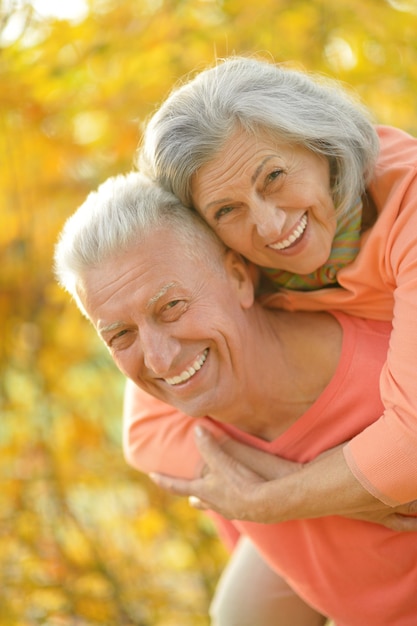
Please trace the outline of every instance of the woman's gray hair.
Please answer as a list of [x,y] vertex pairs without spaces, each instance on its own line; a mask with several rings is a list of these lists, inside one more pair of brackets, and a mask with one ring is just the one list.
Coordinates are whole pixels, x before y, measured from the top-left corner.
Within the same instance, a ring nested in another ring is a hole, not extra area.
[[239,127],[251,133],[266,131],[272,139],[302,146],[329,159],[332,195],[337,212],[343,213],[348,210],[363,192],[372,174],[379,148],[378,138],[368,110],[335,81],[253,58],[230,57],[203,71],[188,82],[176,88],[148,122],[137,160],[139,167],[163,186],[174,193],[187,206],[192,206],[191,183],[192,177],[203,165],[213,160],[229,138]]
[[[178,235],[179,243],[184,254],[194,259],[203,255],[218,269],[225,247],[215,234],[197,213],[185,209],[175,196],[168,192],[139,172],[132,172],[126,175],[120,175],[110,178],[89,195],[85,201],[65,223],[55,248],[55,274],[58,281],[73,297],[82,311],[84,310],[77,293],[77,284],[84,271],[100,266],[108,260],[115,259],[126,251],[141,244],[146,238],[156,230],[168,227]],[[213,254],[213,245],[217,247],[219,254]],[[208,242],[212,242],[212,247],[207,251]]]

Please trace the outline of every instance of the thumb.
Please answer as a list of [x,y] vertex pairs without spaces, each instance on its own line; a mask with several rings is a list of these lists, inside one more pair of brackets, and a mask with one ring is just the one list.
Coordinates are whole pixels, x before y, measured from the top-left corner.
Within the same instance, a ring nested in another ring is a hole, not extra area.
[[197,425],[194,430],[195,440],[198,449],[206,464],[211,468],[215,467],[219,464],[229,464],[233,458],[224,451],[220,442],[209,430],[199,425]]
[[260,476],[227,452],[224,449],[221,443],[210,431],[199,425],[195,427],[195,439],[197,447],[206,465],[213,474],[222,474],[224,478],[235,483],[244,480],[259,480]]

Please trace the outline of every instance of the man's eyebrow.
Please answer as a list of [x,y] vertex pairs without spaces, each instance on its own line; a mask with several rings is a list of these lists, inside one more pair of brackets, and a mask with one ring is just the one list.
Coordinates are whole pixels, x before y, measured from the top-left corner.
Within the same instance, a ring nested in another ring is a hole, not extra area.
[[151,307],[154,304],[162,297],[166,294],[167,291],[173,287],[178,286],[178,283],[177,283],[173,281],[163,286],[155,295],[151,297],[146,306],[147,309]]
[[[157,302],[160,298],[164,296],[169,289],[178,285],[179,284],[174,281],[165,285],[153,296],[150,299],[146,305],[147,309]],[[126,326],[126,322],[119,320],[120,321],[113,322],[101,328],[98,328],[98,332],[102,335],[117,330]]]
[[119,329],[120,328],[125,326],[125,323],[122,321],[118,321],[112,323],[108,325],[98,329],[99,333],[102,335],[106,333],[114,331]]

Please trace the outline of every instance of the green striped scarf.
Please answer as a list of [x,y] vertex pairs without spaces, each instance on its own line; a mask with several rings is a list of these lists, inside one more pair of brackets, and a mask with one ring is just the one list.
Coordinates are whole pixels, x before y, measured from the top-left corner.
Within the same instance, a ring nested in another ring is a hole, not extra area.
[[340,269],[354,260],[358,253],[360,248],[360,241],[362,214],[362,203],[360,198],[355,205],[345,214],[338,219],[336,231],[330,255],[326,263],[310,274],[305,275],[295,274],[290,272],[277,269],[265,268],[261,268],[262,272],[267,275],[277,287],[285,287],[286,289],[304,291],[316,290],[324,287],[337,285],[337,274]]

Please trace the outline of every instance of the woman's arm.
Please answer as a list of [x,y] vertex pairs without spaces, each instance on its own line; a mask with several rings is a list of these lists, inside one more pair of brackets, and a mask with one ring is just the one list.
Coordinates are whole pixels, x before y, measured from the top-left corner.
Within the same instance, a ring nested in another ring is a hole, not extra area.
[[209,508],[230,519],[238,519],[263,523],[277,523],[295,519],[313,518],[330,515],[340,515],[378,523],[395,530],[412,531],[417,530],[417,518],[407,516],[417,512],[417,502],[393,509],[375,498],[355,479],[345,460],[342,447],[326,452],[313,461],[302,466],[256,450],[230,439],[220,444],[204,429],[196,428],[197,446],[206,464],[204,475],[200,478],[190,481],[152,474],[151,478],[160,486],[178,495],[189,496],[191,505],[201,509]]
[[[352,472],[365,488],[377,498],[392,506],[404,503],[417,498],[417,390],[415,373],[417,369],[417,335],[415,321],[417,317],[417,171],[415,166],[417,155],[417,141],[413,140],[414,150],[409,154],[403,149],[403,158],[414,164],[406,169],[401,178],[393,168],[388,195],[383,197],[387,204],[365,246],[363,262],[367,261],[369,278],[378,271],[379,276],[377,284],[382,280],[387,289],[392,289],[394,302],[393,315],[393,328],[386,363],[382,371],[380,383],[381,398],[385,408],[383,417],[352,439],[345,451],[345,457]],[[397,207],[396,219],[389,222],[390,203]],[[374,189],[375,198],[382,192],[383,185],[375,184]]]
[[[196,420],[153,398],[128,381],[125,393],[123,440],[126,459],[135,469],[152,474],[153,479],[162,487],[180,495],[195,496],[207,504],[202,507],[197,503],[197,508],[210,508],[228,519],[245,519],[265,523],[328,515],[345,515],[379,523],[397,530],[417,530],[417,519],[400,517],[397,513],[412,514],[413,506],[395,510],[383,504],[362,487],[350,471],[340,448],[325,453],[310,463],[303,466],[247,446],[228,437],[208,419]],[[195,439],[195,425],[204,425],[202,436]],[[197,478],[202,472],[205,463],[206,468],[204,478]],[[211,428],[216,437],[211,436],[207,428]]]

